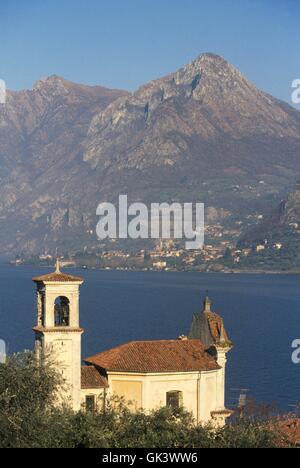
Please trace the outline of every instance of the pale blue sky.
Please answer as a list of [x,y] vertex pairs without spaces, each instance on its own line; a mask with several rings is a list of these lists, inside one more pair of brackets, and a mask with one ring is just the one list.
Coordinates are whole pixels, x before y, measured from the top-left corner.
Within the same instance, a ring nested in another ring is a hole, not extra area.
[[47,75],[56,74],[76,82],[133,90],[148,81],[176,70],[203,52],[209,51],[222,55],[236,66],[259,87],[290,102],[291,82],[296,78],[300,78],[300,0],[86,0],[0,0],[0,78],[4,79],[10,89],[30,88],[36,80]]

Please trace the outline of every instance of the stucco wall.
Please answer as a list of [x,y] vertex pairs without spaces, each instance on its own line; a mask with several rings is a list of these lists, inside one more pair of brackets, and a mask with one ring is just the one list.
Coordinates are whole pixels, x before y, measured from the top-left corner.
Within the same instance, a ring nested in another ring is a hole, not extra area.
[[43,348],[46,353],[55,363],[65,382],[61,396],[62,399],[70,403],[74,410],[79,410],[81,403],[81,332],[70,332],[67,327],[65,331],[51,332],[43,331]]
[[166,405],[166,393],[172,391],[178,391],[182,392],[183,402],[183,406],[189,411],[193,413],[194,417],[197,422],[206,422],[211,420],[211,412],[222,409],[219,404],[221,395],[224,394],[224,389],[223,380],[220,376],[221,370],[217,371],[204,372],[152,374],[134,374],[108,373],[108,377],[110,386],[108,394],[123,397],[127,400],[134,401],[135,408],[141,408],[150,411]]
[[142,401],[143,381],[127,380],[121,380],[123,379],[118,380],[116,376],[116,378],[112,380],[112,393],[120,397],[125,398],[131,408],[138,410],[142,408]]

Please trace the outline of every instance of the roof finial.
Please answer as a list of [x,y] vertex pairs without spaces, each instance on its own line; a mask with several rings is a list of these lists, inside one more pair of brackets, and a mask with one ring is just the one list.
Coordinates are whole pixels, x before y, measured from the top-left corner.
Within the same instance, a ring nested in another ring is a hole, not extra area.
[[206,296],[203,303],[204,307],[204,312],[210,312],[211,310],[211,306],[212,302],[208,295],[208,289],[206,292]]
[[56,273],[59,273],[57,274],[61,273],[60,270],[60,265],[59,258],[57,258],[56,263]]

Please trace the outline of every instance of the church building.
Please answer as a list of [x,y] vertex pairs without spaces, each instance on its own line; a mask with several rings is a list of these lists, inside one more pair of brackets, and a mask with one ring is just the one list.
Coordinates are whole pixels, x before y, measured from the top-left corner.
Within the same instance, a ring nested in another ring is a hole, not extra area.
[[133,341],[84,359],[82,364],[81,347],[81,339],[84,331],[80,326],[79,289],[83,282],[83,278],[61,272],[58,261],[56,271],[33,279],[36,284],[37,312],[37,323],[33,330],[35,334],[35,349],[38,356],[51,354],[65,381],[60,397],[62,402],[66,402],[76,411],[83,409],[90,411],[101,410],[111,396],[123,397],[133,410],[143,409],[147,412],[164,406],[183,407],[192,413],[197,423],[212,422],[222,426],[231,412],[225,408],[225,381],[226,355],[233,346],[228,337],[221,317],[211,311],[211,302],[209,298],[205,298],[202,312],[194,314],[189,335],[172,340],[146,341]]

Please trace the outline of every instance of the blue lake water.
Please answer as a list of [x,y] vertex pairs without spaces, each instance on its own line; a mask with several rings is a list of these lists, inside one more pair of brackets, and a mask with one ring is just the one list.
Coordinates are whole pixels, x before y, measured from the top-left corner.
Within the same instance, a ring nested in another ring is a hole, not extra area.
[[[119,344],[133,340],[162,339],[171,339],[188,332],[193,313],[201,310],[203,297],[207,289],[213,301],[213,310],[222,315],[229,335],[235,345],[228,357],[227,384],[227,402],[230,406],[236,402],[239,387],[249,389],[249,395],[261,402],[275,402],[285,410],[292,409],[289,405],[300,401],[300,365],[293,364],[291,360],[292,349],[291,344],[293,340],[300,337],[300,277],[287,275],[261,275],[247,274],[239,275],[151,272],[131,272],[86,270],[75,272],[84,276],[85,282],[81,290],[81,325],[87,330],[83,336],[83,356],[88,356]],[[45,269],[0,267],[0,337],[6,341],[10,353],[33,348],[33,333],[31,329],[35,322],[35,302],[34,285],[30,278],[41,273],[46,273]]]

